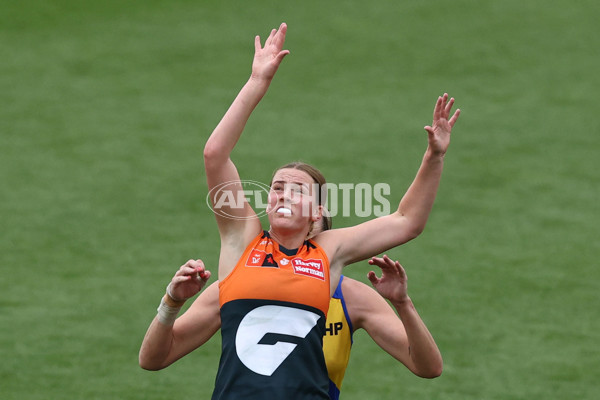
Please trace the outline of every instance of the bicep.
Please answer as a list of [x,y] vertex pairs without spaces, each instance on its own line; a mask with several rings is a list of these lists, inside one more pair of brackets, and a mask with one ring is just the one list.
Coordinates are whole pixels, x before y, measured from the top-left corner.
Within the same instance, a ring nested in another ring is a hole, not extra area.
[[363,320],[361,326],[365,330],[378,346],[399,361],[408,367],[411,363],[408,340],[406,331],[402,322],[398,316],[382,297],[381,301],[372,307]]
[[242,183],[237,170],[230,158],[220,167],[206,161],[206,172],[211,206],[217,223],[221,241],[221,255],[219,263],[219,278],[223,279],[233,267],[246,246],[262,229],[260,220],[246,199]]
[[256,219],[256,214],[246,199],[242,183],[236,167],[231,159],[227,158],[224,162],[219,163],[211,162],[205,160],[205,165],[207,181],[211,206],[216,218],[219,227],[219,231],[223,234],[233,230],[238,230],[247,222]]
[[330,241],[335,249],[335,257],[343,261],[344,266],[370,258],[406,242],[415,237],[405,217],[396,212],[392,214],[374,219],[351,227],[332,230],[330,234],[332,239]]
[[364,329],[379,347],[407,366],[410,361],[409,347],[406,331],[402,322],[387,301],[375,290],[364,283],[348,279],[344,279],[342,288],[348,311],[350,318],[355,329]]

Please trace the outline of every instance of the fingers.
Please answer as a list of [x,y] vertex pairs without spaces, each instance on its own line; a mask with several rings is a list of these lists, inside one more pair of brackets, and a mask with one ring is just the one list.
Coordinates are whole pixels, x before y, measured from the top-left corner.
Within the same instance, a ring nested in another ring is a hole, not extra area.
[[206,270],[200,272],[199,273],[198,271],[197,278],[205,283],[206,282],[210,279],[211,273],[210,271]]
[[256,52],[260,51],[262,47],[261,46],[260,36],[256,35],[258,36],[255,36],[255,52]]
[[268,37],[265,42],[265,47],[269,46],[272,42],[274,37],[277,32],[277,30],[276,29],[272,29]]
[[191,259],[186,262],[186,263],[182,265],[176,273],[175,275],[177,276],[186,275],[190,275],[196,272],[196,268],[201,267],[203,268],[204,266],[203,262],[200,260],[195,260]]
[[383,269],[395,269],[395,262],[388,257],[387,255],[382,255],[384,256],[380,258],[378,257],[374,257],[369,260],[369,264],[373,265],[377,265],[379,267]]
[[[454,98],[450,98],[446,104],[445,105],[444,109],[443,114],[446,118],[449,116],[450,112],[454,103]],[[447,97],[447,94],[444,95]]]
[[176,273],[173,279],[173,282],[181,282],[195,278],[201,280],[205,282],[210,278],[210,271],[206,270],[204,263],[199,259],[195,260],[191,259],[182,265]]
[[395,265],[397,269],[398,273],[403,280],[406,280],[407,274],[406,276],[406,272],[402,265],[397,261],[396,260]]
[[284,23],[282,23],[279,28],[275,36],[274,35],[273,44],[275,45],[280,49],[283,47],[287,30],[287,25]]
[[[278,29],[272,29],[268,37],[265,42],[265,48],[271,45],[275,46],[276,48],[281,49],[284,43],[287,30],[287,25],[283,22]],[[260,39],[258,39],[258,48],[256,44],[256,38],[255,40],[255,49],[261,50],[260,43]]]
[[441,115],[442,104],[443,98],[440,96],[439,96],[436,102],[434,109],[433,116],[433,120],[435,121],[439,119]]
[[391,259],[386,255],[382,255],[384,256],[380,258],[378,257],[374,257],[369,260],[369,264],[379,266],[377,267],[381,268],[383,274],[397,274],[405,277],[405,272],[403,268],[399,262]]
[[[437,125],[438,121],[443,120],[447,120],[451,128],[458,118],[460,114],[460,109],[457,109],[454,113],[451,118],[449,118],[451,110],[454,105],[455,99],[453,98],[449,98],[449,94],[445,93],[443,95],[438,97],[434,108],[433,117],[433,126]],[[434,134],[435,130],[434,127],[428,125],[423,128],[430,134]]]
[[449,123],[451,127],[453,127],[460,114],[461,110],[459,109],[457,109],[452,117],[450,118]]

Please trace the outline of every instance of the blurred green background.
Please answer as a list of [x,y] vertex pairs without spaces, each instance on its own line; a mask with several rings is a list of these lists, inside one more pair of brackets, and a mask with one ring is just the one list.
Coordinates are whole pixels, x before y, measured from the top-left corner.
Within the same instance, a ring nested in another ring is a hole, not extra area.
[[[377,347],[365,333],[358,333],[342,391],[342,399],[598,399],[600,362],[598,154],[600,147],[597,92],[600,87],[600,5],[597,1],[483,0],[296,2],[245,1],[3,1],[0,14],[0,321],[0,374],[2,399],[121,399],[210,398],[220,351],[220,337],[165,370],[151,373],[138,368],[137,351],[164,289],[176,269],[189,258],[203,257],[209,266],[216,266],[219,242],[215,221],[205,202],[206,188],[201,155],[205,141],[249,75],[254,35],[265,36],[282,21],[288,22],[287,56],[269,92],[252,117],[234,157],[243,177],[267,183],[274,168],[297,158],[317,165],[332,183],[390,183],[392,204],[398,201],[414,177],[427,143],[423,127],[430,123],[434,100],[446,90],[463,112],[455,128],[436,205],[423,235],[388,254],[402,261],[409,275],[409,292],[440,347],[445,361],[443,375],[435,380],[419,379]],[[366,282],[367,263],[348,267],[346,274]],[[364,219],[336,217],[337,227],[359,223]]]

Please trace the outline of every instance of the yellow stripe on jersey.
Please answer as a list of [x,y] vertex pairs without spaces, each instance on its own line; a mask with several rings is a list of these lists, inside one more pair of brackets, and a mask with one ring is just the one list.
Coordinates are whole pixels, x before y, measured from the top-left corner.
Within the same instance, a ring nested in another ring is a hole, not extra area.
[[342,277],[333,297],[331,298],[325,327],[325,334],[323,338],[323,349],[329,377],[333,384],[340,390],[347,366],[349,361],[352,341],[352,327],[347,318],[341,287]]

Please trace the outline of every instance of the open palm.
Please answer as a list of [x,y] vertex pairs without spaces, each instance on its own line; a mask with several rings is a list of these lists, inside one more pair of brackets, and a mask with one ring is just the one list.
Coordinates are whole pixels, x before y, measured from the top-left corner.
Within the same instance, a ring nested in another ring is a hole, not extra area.
[[287,25],[283,22],[279,28],[280,29],[273,29],[265,42],[264,47],[261,46],[260,36],[255,36],[255,53],[252,66],[252,77],[267,80],[271,80],[275,74],[282,60],[290,52],[287,50],[282,50],[285,40],[287,29]]
[[448,94],[446,93],[442,96],[438,97],[433,114],[433,121],[431,126],[426,126],[425,129],[428,133],[429,148],[436,154],[445,154],[449,145],[451,131],[460,114],[460,109],[457,109],[450,118],[450,112],[454,103],[454,98],[448,99]]

